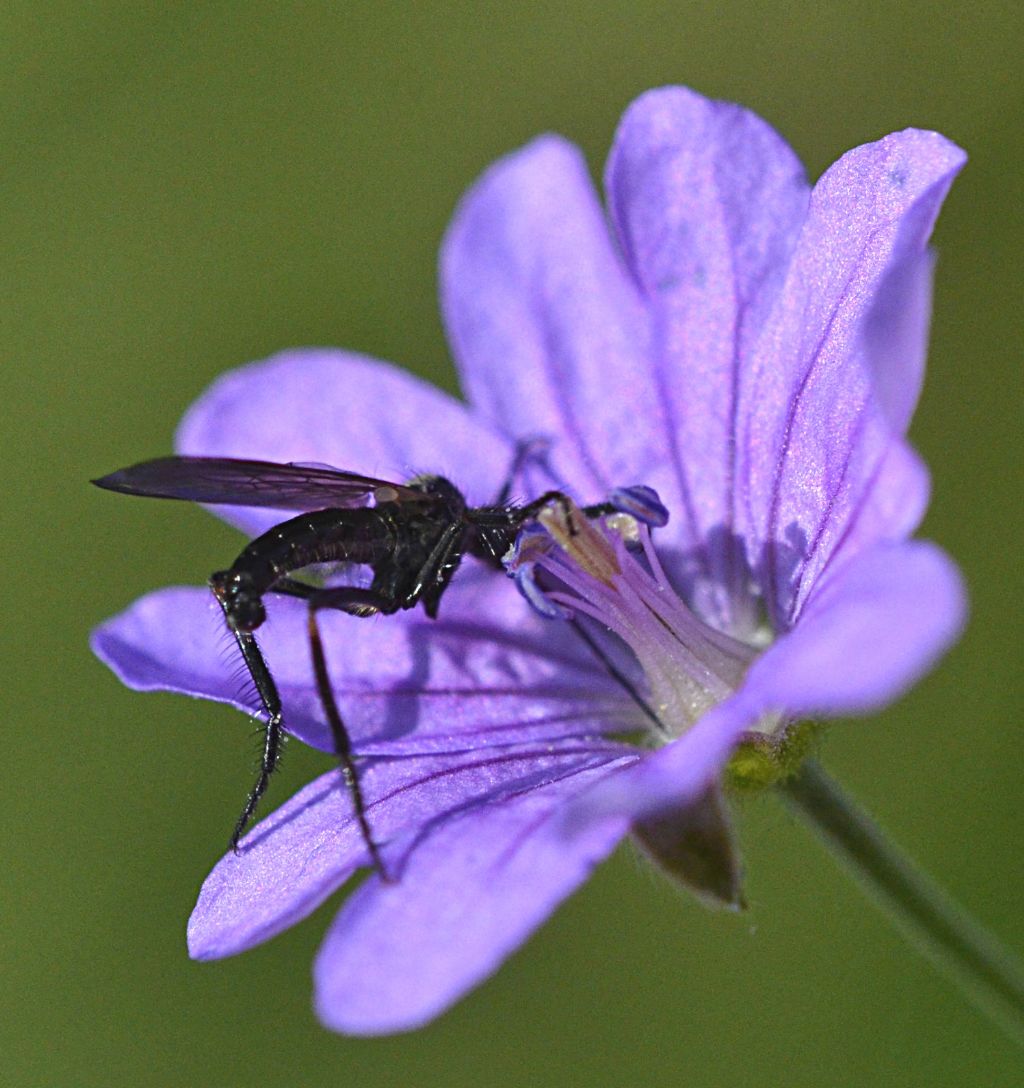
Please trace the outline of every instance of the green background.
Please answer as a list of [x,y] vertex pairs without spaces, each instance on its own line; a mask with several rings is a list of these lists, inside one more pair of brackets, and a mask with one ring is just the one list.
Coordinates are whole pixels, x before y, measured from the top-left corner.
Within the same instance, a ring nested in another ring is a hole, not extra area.
[[[222,706],[126,691],[86,651],[88,629],[150,587],[198,581],[233,557],[239,540],[196,508],[118,500],[89,488],[88,477],[166,451],[181,411],[221,371],[288,345],[338,344],[390,359],[454,388],[435,301],[435,249],[456,198],[490,160],[546,129],[579,141],[598,171],[620,112],[644,88],[673,81],[754,107],[788,136],[815,176],[846,148],[910,124],[942,129],[972,155],[936,231],[940,257],[930,374],[913,434],[934,472],[934,499],[924,530],[960,560],[973,594],[971,628],[939,670],[890,711],[831,731],[824,759],[899,840],[985,922],[1021,949],[1020,649],[1021,179],[1022,32],[1017,4],[648,3],[539,5],[328,3],[39,4],[13,0],[0,17],[3,273],[2,372],[5,591],[0,1083],[7,1085],[375,1085],[996,1086],[1020,1084],[1020,1054],[904,945],[773,798],[746,805],[741,819],[753,909],[741,918],[712,915],[674,892],[622,851],[492,980],[428,1030],[389,1039],[349,1040],[321,1031],[310,1012],[309,963],[333,907],[262,948],[225,963],[191,964],[183,929],[201,879],[220,852],[246,783],[251,752],[245,719]],[[277,802],[326,763],[296,744],[272,795]]]

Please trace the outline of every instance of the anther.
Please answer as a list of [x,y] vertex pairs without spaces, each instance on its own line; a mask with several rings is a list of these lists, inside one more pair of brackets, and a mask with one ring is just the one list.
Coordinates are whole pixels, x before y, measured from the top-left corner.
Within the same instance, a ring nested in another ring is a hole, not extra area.
[[669,519],[669,512],[654,489],[645,485],[634,485],[612,489],[607,500],[619,512],[630,516],[652,528],[660,528],[665,526]]

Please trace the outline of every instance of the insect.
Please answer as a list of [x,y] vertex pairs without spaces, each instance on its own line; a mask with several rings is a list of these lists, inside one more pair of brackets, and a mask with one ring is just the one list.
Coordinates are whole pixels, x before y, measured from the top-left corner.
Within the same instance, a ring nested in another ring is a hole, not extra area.
[[[332,692],[317,615],[319,610],[334,609],[357,616],[392,614],[421,604],[428,617],[436,618],[441,598],[465,555],[473,556],[500,570],[502,556],[511,548],[521,527],[551,502],[568,502],[563,492],[550,491],[526,505],[508,502],[512,480],[526,451],[523,444],[507,482],[492,505],[471,508],[458,488],[443,476],[422,475],[400,484],[320,465],[210,457],[172,456],[143,462],[91,481],[101,488],[130,495],[305,512],[289,518],[248,543],[230,568],[213,573],[208,581],[251,678],[265,715],[260,768],[230,839],[236,850],[278,763],[286,731],[280,694],[254,634],[266,619],[265,595],[281,593],[308,602],[308,636],[316,685],[358,823],[375,869],[388,879],[369,825],[350,738]],[[292,576],[313,565],[337,563],[368,566],[373,573],[369,586],[318,586]],[[582,508],[586,518],[598,517],[621,510],[623,506],[609,502]]]

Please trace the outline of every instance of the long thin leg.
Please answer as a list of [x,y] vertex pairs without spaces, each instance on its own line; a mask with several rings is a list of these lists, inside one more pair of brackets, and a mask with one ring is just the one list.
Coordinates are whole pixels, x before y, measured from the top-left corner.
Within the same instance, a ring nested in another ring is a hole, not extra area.
[[358,587],[319,588],[290,579],[281,579],[271,591],[305,599],[309,604],[308,627],[311,655],[318,692],[329,726],[345,784],[352,799],[354,814],[374,867],[383,880],[390,882],[390,878],[384,866],[378,846],[371,833],[350,739],[333,694],[321,635],[316,616],[317,611],[324,608],[332,608],[358,615],[391,609],[391,602],[372,590]]
[[[571,515],[572,501],[564,492],[557,490],[550,490],[520,509],[519,514],[524,521],[534,517],[542,511],[545,506],[556,503],[561,506],[569,527],[570,535],[575,535],[579,531],[574,527]],[[616,513],[617,509],[613,504],[606,502],[583,507],[581,511],[586,518],[590,519]]]
[[[506,505],[509,501],[516,477],[530,458],[541,448],[546,450],[550,445],[550,440],[543,436],[536,436],[518,441],[508,473],[492,505],[499,506]],[[562,490],[554,489],[547,492],[521,509],[528,516],[533,516],[550,502],[558,501],[566,508],[569,501],[568,497]],[[617,508],[611,503],[605,502],[582,508],[584,515],[589,518],[604,516],[617,512]]]
[[231,848],[237,852],[240,839],[254,814],[260,798],[267,788],[270,778],[278,764],[285,737],[281,700],[271,673],[252,633],[231,630],[265,712],[264,739],[258,776],[248,795],[245,805],[233,831],[230,842]]
[[366,812],[366,807],[352,751],[351,741],[340,714],[332,689],[319,627],[316,617],[318,609],[329,607],[364,615],[370,610],[377,611],[388,602],[384,598],[370,590],[357,587],[339,587],[319,591],[309,598],[308,629],[312,659],[318,692],[331,730],[335,749],[346,786],[352,799],[354,814],[374,868],[384,882],[391,881],[370,828]]
[[497,506],[505,506],[509,501],[516,478],[529,458],[533,456],[538,449],[542,448],[547,449],[550,445],[550,439],[540,436],[518,440],[514,455],[507,475],[493,503]]

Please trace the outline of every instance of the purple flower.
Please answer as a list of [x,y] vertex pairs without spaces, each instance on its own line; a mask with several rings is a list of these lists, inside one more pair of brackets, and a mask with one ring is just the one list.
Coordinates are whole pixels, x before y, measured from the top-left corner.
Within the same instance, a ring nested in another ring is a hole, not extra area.
[[[931,269],[926,239],[964,154],[938,134],[910,129],[848,152],[811,189],[792,151],[764,121],[740,108],[672,87],[643,95],[624,115],[606,168],[607,218],[579,153],[559,137],[542,137],[491,168],[461,203],[441,251],[442,307],[469,405],[383,363],[328,349],[288,352],[225,376],[188,412],[177,437],[182,453],[323,462],[398,480],[422,470],[449,474],[475,504],[491,501],[507,472],[518,440],[544,436],[546,455],[529,459],[516,485],[527,498],[555,485],[593,503],[619,485],[650,484],[672,515],[653,547],[643,526],[631,552],[612,525],[567,534],[564,509],[544,514],[545,537],[522,542],[520,580],[538,573],[548,598],[586,621],[612,669],[582,640],[574,624],[540,617],[508,580],[466,562],[433,622],[418,611],[375,620],[323,614],[331,674],[358,751],[370,821],[395,884],[371,875],[345,902],[315,962],[316,1006],[325,1025],[367,1035],[418,1027],[492,972],[632,828],[663,863],[698,831],[727,836],[714,785],[741,740],[779,747],[798,718],[868,712],[896,698],[932,664],[961,626],[965,600],[955,566],[932,544],[908,541],[927,507],[928,475],[904,437],[923,377]],[[206,960],[248,949],[307,916],[368,860],[347,796],[333,770],[308,786],[260,824],[207,878],[188,929],[191,955]],[[185,692],[250,709],[223,663],[221,619],[204,588],[169,588],[147,596],[95,633],[95,651],[132,688]],[[294,735],[326,751],[331,747],[314,688],[301,602],[273,598],[262,639]],[[224,516],[251,534],[268,528],[275,516],[236,508]]]

